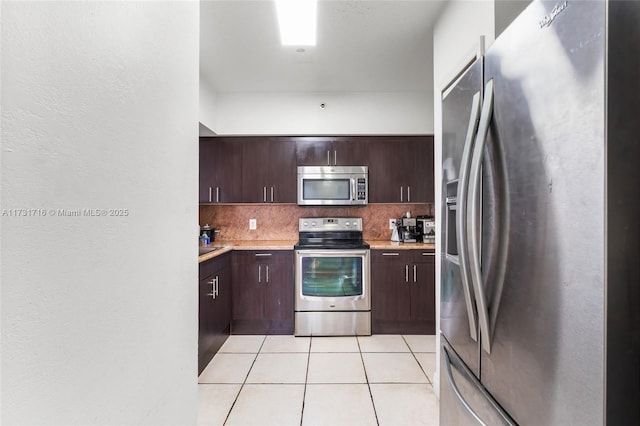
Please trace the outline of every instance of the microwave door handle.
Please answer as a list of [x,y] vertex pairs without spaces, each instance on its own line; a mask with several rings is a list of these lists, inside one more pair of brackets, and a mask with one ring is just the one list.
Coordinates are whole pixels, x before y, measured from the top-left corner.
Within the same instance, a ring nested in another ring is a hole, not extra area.
[[356,199],[356,180],[355,178],[351,178],[351,198],[354,202]]

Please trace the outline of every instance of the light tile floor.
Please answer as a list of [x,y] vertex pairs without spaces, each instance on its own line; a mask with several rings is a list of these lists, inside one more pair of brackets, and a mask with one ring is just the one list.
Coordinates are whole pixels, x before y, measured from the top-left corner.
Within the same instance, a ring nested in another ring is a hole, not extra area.
[[377,335],[361,337],[234,336],[230,337],[199,377],[199,403],[198,424],[205,425],[424,425],[438,425],[438,403],[433,391],[432,383],[435,366],[435,335]]

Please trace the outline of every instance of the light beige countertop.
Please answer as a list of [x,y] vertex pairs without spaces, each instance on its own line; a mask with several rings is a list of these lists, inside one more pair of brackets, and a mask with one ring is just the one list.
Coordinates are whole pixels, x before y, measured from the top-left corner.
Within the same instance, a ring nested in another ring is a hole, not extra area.
[[[208,253],[198,256],[198,262],[200,263],[211,259],[234,250],[293,250],[297,240],[241,240],[239,241],[216,241],[209,247],[220,247],[220,248]],[[430,251],[435,250],[435,244],[414,243],[394,242],[387,240],[367,240],[366,242],[370,244],[370,249],[397,250],[425,250]]]
[[415,243],[393,242],[389,240],[367,240],[367,243],[369,243],[371,249],[400,250],[420,250],[435,251],[435,244]]
[[220,247],[220,248],[208,253],[198,256],[198,262],[201,263],[228,252],[235,250],[293,250],[294,246],[297,242],[297,240],[243,240],[239,241],[215,241],[209,247]]

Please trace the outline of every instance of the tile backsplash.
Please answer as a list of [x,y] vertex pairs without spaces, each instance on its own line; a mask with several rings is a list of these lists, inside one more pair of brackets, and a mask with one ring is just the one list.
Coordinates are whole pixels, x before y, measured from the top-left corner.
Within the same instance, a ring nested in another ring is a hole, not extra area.
[[[247,240],[298,240],[298,219],[304,217],[338,216],[357,217],[362,217],[364,228],[363,236],[365,240],[390,240],[391,232],[388,227],[389,219],[403,217],[408,210],[413,217],[420,215],[434,215],[434,205],[430,203],[420,203],[416,204],[371,204],[359,207],[305,207],[294,204],[240,204],[200,205],[199,212],[199,219],[201,227],[208,223],[211,227],[221,230],[216,235],[216,241]],[[257,219],[257,230],[249,230],[249,219]]]

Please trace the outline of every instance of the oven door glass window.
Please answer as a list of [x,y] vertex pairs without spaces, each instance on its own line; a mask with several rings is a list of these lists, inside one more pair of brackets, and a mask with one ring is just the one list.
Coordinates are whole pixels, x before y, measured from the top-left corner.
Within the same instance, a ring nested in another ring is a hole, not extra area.
[[363,294],[363,257],[304,257],[301,264],[302,278],[302,294],[306,296],[331,297],[336,297],[355,296]]

